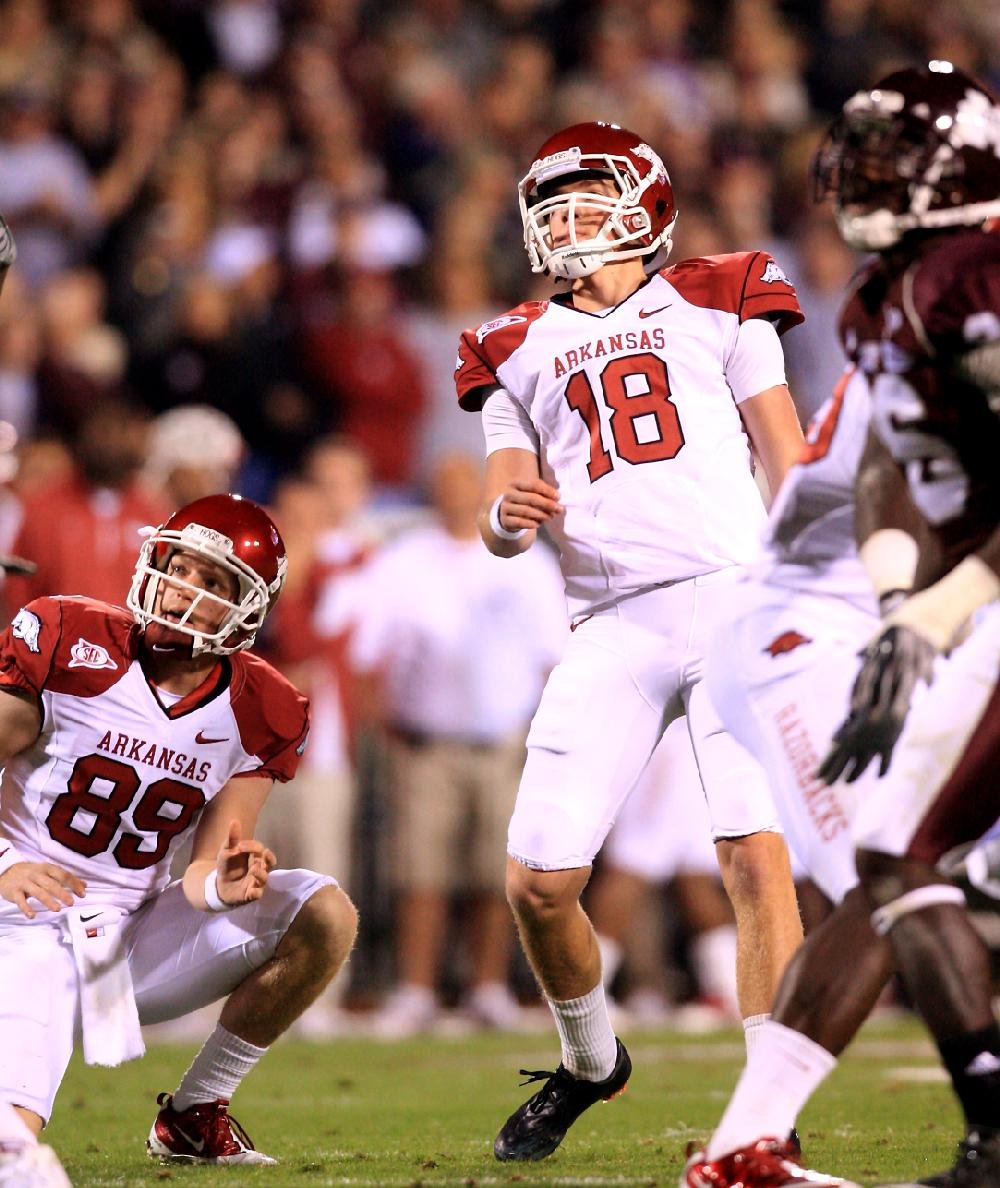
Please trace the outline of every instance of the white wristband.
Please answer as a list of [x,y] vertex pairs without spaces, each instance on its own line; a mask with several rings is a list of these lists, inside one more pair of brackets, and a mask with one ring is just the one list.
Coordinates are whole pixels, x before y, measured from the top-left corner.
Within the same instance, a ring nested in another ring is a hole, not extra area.
[[859,548],[859,556],[868,573],[877,597],[891,591],[912,589],[919,557],[918,545],[914,538],[899,528],[882,528],[872,533]]
[[0,876],[4,873],[12,866],[22,862],[29,861],[26,857],[13,846],[7,843],[0,842]]
[[215,912],[223,912],[231,910],[238,905],[226,903],[221,898],[218,891],[217,878],[217,871],[213,868],[206,877],[204,887],[204,896],[208,910]]
[[500,494],[491,506],[489,516],[490,527],[496,535],[502,539],[511,541],[521,539],[530,529],[524,528],[513,531],[507,530],[502,526],[499,515],[499,510],[504,496]]

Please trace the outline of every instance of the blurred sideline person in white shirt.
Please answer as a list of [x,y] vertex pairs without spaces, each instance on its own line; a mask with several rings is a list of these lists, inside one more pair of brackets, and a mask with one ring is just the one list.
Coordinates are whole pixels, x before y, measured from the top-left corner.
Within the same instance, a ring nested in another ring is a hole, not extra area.
[[398,893],[395,938],[398,983],[375,1024],[378,1033],[391,1038],[427,1029],[435,1020],[450,896],[459,891],[472,895],[473,910],[462,919],[472,972],[465,1007],[476,1023],[504,1028],[518,1023],[518,1011],[506,982],[514,933],[504,896],[504,842],[524,755],[524,736],[547,673],[559,658],[567,632],[565,600],[557,564],[548,549],[539,549],[510,566],[484,550],[475,525],[481,484],[480,464],[464,454],[449,454],[438,460],[431,475],[431,499],[436,522],[404,532],[375,558],[368,573],[352,649],[355,667],[369,675],[371,714],[386,731],[392,777],[391,879]]

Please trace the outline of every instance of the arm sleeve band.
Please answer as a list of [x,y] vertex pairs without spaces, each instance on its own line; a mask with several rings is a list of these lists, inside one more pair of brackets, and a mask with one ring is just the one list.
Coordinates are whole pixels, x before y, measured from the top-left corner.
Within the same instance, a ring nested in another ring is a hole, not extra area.
[[505,388],[497,387],[485,400],[481,414],[486,446],[487,456],[501,449],[519,448],[539,455],[540,449],[538,434],[523,406]]
[[761,318],[750,318],[739,326],[734,347],[725,365],[726,377],[737,404],[768,389],[786,383],[784,356],[777,331],[772,323]]

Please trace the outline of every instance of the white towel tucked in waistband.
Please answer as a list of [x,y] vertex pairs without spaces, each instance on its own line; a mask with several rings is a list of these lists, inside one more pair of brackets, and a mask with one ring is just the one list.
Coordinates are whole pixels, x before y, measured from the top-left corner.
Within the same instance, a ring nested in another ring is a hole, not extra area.
[[81,906],[64,910],[63,916],[69,929],[79,980],[84,1057],[87,1064],[114,1066],[143,1055],[145,1051],[123,937],[123,913],[117,908],[89,908]]

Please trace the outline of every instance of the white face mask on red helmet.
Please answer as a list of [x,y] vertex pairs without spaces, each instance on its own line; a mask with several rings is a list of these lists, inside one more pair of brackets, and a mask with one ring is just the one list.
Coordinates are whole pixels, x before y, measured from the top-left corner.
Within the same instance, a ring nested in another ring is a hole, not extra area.
[[[676,211],[673,193],[666,167],[656,152],[636,135],[613,124],[595,122],[575,125],[551,137],[540,148],[535,161],[517,188],[526,245],[533,273],[547,272],[568,280],[590,275],[609,262],[643,257],[649,271],[662,265],[669,253]],[[605,220],[597,233],[586,238],[577,237],[575,211],[582,206],[605,213]],[[608,195],[582,190],[551,194],[553,188],[564,188],[576,179],[609,178],[618,193]],[[552,215],[564,212],[569,242],[555,247],[550,230]]]
[[[162,526],[149,530],[141,549],[126,603],[144,630],[154,623],[166,632],[164,638],[190,640],[190,654],[230,654],[250,646],[281,591],[287,568],[285,545],[271,519],[257,504],[235,495],[213,495],[195,501],[173,514]],[[235,579],[235,594],[229,599],[166,573],[171,557],[179,551],[196,554],[221,567]],[[162,591],[168,585],[186,590],[192,597],[179,619],[161,612]],[[206,610],[223,613],[219,625],[211,632],[191,626],[193,616],[203,617]]]

